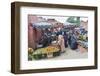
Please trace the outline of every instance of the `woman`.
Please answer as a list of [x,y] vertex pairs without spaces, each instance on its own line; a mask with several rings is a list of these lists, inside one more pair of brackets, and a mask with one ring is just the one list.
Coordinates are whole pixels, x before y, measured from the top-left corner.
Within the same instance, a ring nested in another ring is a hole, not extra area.
[[65,47],[64,42],[65,44],[64,39],[62,35],[59,35],[58,38],[58,43],[61,49],[61,53],[64,53],[65,51]]

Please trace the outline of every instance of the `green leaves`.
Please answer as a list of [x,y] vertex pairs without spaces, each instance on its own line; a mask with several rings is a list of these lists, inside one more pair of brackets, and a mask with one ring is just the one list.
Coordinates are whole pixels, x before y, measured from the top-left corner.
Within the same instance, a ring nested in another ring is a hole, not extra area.
[[72,16],[68,18],[67,21],[67,22],[72,23],[78,25],[80,25],[80,17],[78,17]]

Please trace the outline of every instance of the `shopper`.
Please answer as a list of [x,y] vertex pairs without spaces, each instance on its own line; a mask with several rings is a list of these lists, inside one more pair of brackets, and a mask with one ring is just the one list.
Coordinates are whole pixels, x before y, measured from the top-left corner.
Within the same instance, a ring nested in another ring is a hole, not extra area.
[[72,33],[69,32],[68,35],[68,44],[70,47],[71,43],[71,37]]
[[46,47],[48,44],[48,39],[46,34],[44,34],[42,38],[43,38],[42,41],[43,47]]
[[68,36],[66,32],[65,31],[63,36],[64,38],[64,42],[66,49],[68,46]]

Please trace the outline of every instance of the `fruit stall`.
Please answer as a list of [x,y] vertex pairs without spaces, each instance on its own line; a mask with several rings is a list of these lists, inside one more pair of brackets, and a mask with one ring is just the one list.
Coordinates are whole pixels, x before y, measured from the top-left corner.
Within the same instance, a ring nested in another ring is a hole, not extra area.
[[89,51],[88,50],[88,38],[86,34],[82,35],[80,35],[78,41],[77,40],[78,44],[78,47],[81,52]]
[[52,58],[60,55],[60,49],[57,47],[51,46],[47,46],[47,47],[36,49],[34,52],[32,48],[29,48],[28,51],[29,52],[28,55],[29,55],[28,58],[29,56],[28,60],[37,60],[49,58]]

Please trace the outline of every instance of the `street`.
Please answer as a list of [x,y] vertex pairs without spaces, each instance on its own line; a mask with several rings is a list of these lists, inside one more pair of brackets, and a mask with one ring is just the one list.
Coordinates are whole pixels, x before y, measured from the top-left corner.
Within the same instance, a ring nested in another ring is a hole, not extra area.
[[66,48],[66,52],[61,54],[61,55],[57,57],[51,58],[51,60],[55,60],[59,59],[63,60],[61,59],[77,59],[88,58],[88,52],[86,52],[86,51],[82,53],[82,52],[79,51],[79,49],[75,50],[71,50],[68,46],[68,48]]

